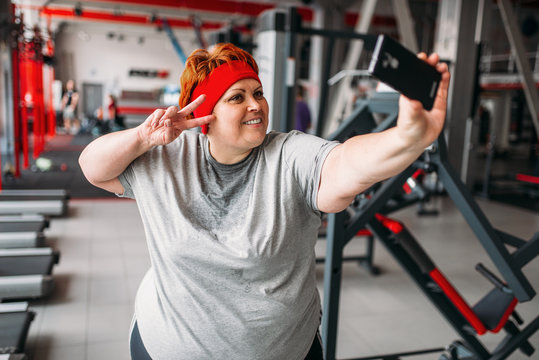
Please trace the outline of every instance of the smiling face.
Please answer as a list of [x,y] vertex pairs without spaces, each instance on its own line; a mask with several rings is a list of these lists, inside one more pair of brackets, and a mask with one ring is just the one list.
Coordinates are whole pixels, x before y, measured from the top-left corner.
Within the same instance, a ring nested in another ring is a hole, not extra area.
[[223,94],[214,107],[213,112],[216,118],[209,126],[208,137],[210,144],[210,151],[213,157],[219,162],[227,164],[239,162],[249,154],[252,149],[260,145],[265,137],[268,124],[268,104],[263,94],[262,85],[255,79],[248,78],[236,82]]

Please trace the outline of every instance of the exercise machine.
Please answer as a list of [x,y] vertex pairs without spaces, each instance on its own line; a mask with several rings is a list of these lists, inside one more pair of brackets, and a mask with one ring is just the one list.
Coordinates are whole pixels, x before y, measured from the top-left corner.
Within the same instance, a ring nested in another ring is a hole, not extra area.
[[52,276],[53,266],[59,262],[60,253],[50,248],[37,248],[33,249],[4,249],[0,250],[0,299],[5,300],[29,298],[37,298],[46,296],[50,294],[54,287],[54,280]]
[[[351,137],[357,135],[381,131],[393,124],[397,117],[398,107],[394,106],[398,95],[394,93],[381,93],[377,97],[368,101],[361,100],[357,102],[355,107],[350,114],[339,127],[328,139],[342,142]],[[371,232],[366,229],[360,229],[355,233],[349,235],[352,237],[364,237],[366,241],[365,253],[362,255],[348,256],[343,256],[342,261],[356,261],[366,269],[371,274],[375,275],[379,274],[379,269],[373,264],[374,250],[374,238]],[[389,107],[383,106],[389,103],[392,107],[390,113],[378,126],[372,115],[381,105],[386,111]],[[327,237],[327,232],[328,214],[323,214],[322,225],[319,233],[319,237]],[[349,207],[346,212],[342,213],[344,224],[349,223],[350,219],[354,214],[354,207]],[[321,263],[325,262],[325,257],[317,257],[316,262]]]
[[488,150],[485,168],[483,176],[481,195],[486,198],[495,200],[500,198],[517,197],[521,196],[521,201],[529,202],[530,209],[539,209],[537,205],[539,196],[539,160],[537,160],[537,174],[511,173],[495,176],[491,173],[495,156],[495,140],[496,136],[493,133],[487,146]]
[[[297,82],[296,76],[298,64],[296,54],[297,40],[298,36],[320,37],[328,40],[328,46],[325,50],[323,74],[321,81],[322,85],[320,89],[320,103],[318,109],[318,120],[325,117],[329,92],[325,83],[329,78],[331,63],[337,40],[341,39],[348,40],[361,40],[367,49],[373,49],[375,44],[376,36],[371,34],[366,34],[347,31],[327,30],[303,27],[301,17],[296,8],[291,7],[287,9],[272,9],[262,12],[259,16],[255,43],[259,44],[254,53],[260,71],[259,76],[265,90],[265,96],[271,111],[269,121],[268,129],[286,132],[294,128],[294,117],[296,92],[294,88]],[[317,134],[321,135],[321,129],[317,129]]]
[[[327,244],[324,279],[324,295],[322,329],[325,356],[327,360],[335,360],[339,298],[344,248],[357,232],[367,227],[377,238],[384,232],[372,222],[382,213],[387,214],[401,207],[386,207],[418,169],[422,169],[435,172],[446,193],[453,201],[466,220],[501,275],[504,279],[503,288],[511,291],[513,297],[522,303],[530,300],[537,294],[521,269],[539,254],[539,232],[526,241],[496,229],[492,226],[448,162],[445,139],[443,131],[436,142],[412,165],[396,176],[369,189],[355,207],[356,213],[350,218],[348,209],[340,213],[328,215]],[[454,327],[459,328],[458,333],[462,335],[465,346],[453,345],[453,359],[465,359],[462,349],[466,349],[470,355],[469,359],[504,359],[515,349],[521,346],[527,349],[526,339],[537,330],[539,320],[534,319],[524,331],[515,331],[512,325],[506,325],[516,335],[507,341],[517,345],[507,348],[502,344],[504,352],[490,354],[475,338],[479,331],[469,338],[463,334],[472,328],[467,319],[453,311],[440,310],[440,301],[450,308],[455,306],[451,298],[444,300],[428,297]],[[502,309],[511,314],[501,297],[491,295],[487,298],[495,304],[489,304],[490,308]],[[375,106],[376,111],[388,114],[387,122],[395,115],[396,97],[393,105]],[[353,126],[343,123],[338,136],[333,137],[343,141],[347,132],[354,131]],[[400,262],[407,272],[416,272],[414,261]],[[397,359],[405,354],[392,355],[391,359]],[[506,245],[516,249],[511,254]],[[391,252],[399,260],[400,253]],[[439,352],[440,348],[430,350]],[[425,353],[421,351],[412,354]]]
[[67,213],[68,203],[70,196],[69,191],[62,189],[6,189],[0,191],[0,214],[39,214],[49,216],[62,216]]
[[0,233],[5,232],[43,232],[44,229],[49,227],[50,223],[49,218],[42,215],[0,215]]
[[[521,350],[524,355],[531,356],[535,350],[527,340],[539,327],[539,315],[521,331],[516,324],[523,325],[523,321],[515,310],[518,301],[511,289],[480,262],[475,268],[493,284],[493,288],[473,306],[470,306],[437,266],[406,227],[401,223],[378,214],[368,222],[367,226],[385,246],[388,250],[407,272],[423,292],[442,314],[463,340],[454,342],[447,348],[447,352],[440,355],[440,360],[475,359],[505,359],[517,349]],[[508,333],[505,338],[495,350],[491,353],[476,337],[489,332],[496,333],[503,329]]]
[[30,248],[43,247],[45,240],[45,236],[42,232],[32,231],[28,231],[24,232],[23,231],[19,232],[0,232],[0,249],[21,248]]
[[[369,100],[358,100],[350,115],[344,120],[337,130],[330,135],[328,139],[343,142],[351,137],[372,132],[380,132],[394,125],[398,114],[398,100],[399,94],[395,92],[376,92]],[[426,204],[429,200],[434,190],[423,187],[419,179],[427,172],[423,169],[417,169],[404,183],[401,190],[395,193],[379,211],[384,214],[388,214],[414,204],[418,205],[418,215],[437,215],[438,211],[426,208]],[[366,238],[366,249],[364,255],[348,256],[343,256],[342,261],[358,261],[360,265],[366,268],[370,274],[378,275],[379,269],[373,264],[374,248],[374,235],[367,229],[363,228],[354,233],[348,233],[349,240],[357,236]],[[345,226],[350,223],[350,219],[355,216],[356,210],[354,204],[339,216],[344,217],[340,220]],[[325,237],[327,233],[327,214],[323,214],[323,225],[318,237]],[[386,117],[377,124],[373,116],[374,113],[384,113]],[[358,204],[365,200],[365,194],[361,194],[355,199]],[[325,259],[320,257],[316,259],[317,263],[323,263]]]
[[[438,175],[448,195],[455,203],[498,270],[506,282],[503,286],[511,291],[513,297],[522,302],[531,300],[537,294],[523,273],[522,268],[539,254],[539,235],[535,234],[530,240],[526,241],[496,229],[491,225],[447,161],[443,132],[431,150],[429,164]],[[325,277],[322,334],[326,359],[331,360],[335,359],[338,304],[342,266],[342,250],[353,234],[369,225],[369,229],[378,236],[383,232],[373,222],[376,215],[417,169],[425,166],[424,160],[420,160],[398,175],[383,183],[380,187],[358,210],[357,214],[346,225],[342,213],[329,215],[328,228]],[[534,319],[523,332],[510,325],[506,325],[514,335],[507,341],[512,344],[509,348],[502,344],[503,351],[491,353],[475,339],[475,335],[469,336],[470,325],[467,319],[455,320],[463,316],[454,311],[441,310],[439,303],[444,302],[449,308],[457,306],[450,299],[444,300],[429,298],[458,332],[470,357],[464,357],[457,349],[453,352],[450,359],[506,359],[517,347],[529,348],[525,340],[536,331],[539,325],[539,319]],[[494,307],[509,312],[509,306],[502,305],[504,300],[492,294],[488,299],[497,305]],[[415,271],[411,261],[400,263],[409,273]],[[515,251],[510,253],[506,245],[513,247]],[[393,256],[398,258],[396,253],[392,252]],[[502,324],[501,320],[496,324]],[[491,303],[489,307],[494,308]]]
[[67,212],[67,202],[60,200],[0,200],[0,215],[30,214],[35,214],[49,216],[64,216]]
[[[353,236],[364,238],[366,243],[365,246],[365,253],[361,255],[349,255],[343,256],[342,261],[356,262],[361,266],[367,270],[370,275],[377,275],[380,273],[380,269],[374,264],[374,235],[367,229],[361,229]],[[319,231],[319,238],[325,238],[327,235],[327,214],[322,214],[322,225]],[[322,256],[317,256],[316,261],[317,264],[324,263],[326,258]],[[353,211],[349,208],[347,219],[348,221],[353,214]]]
[[22,200],[61,200],[68,201],[70,198],[70,194],[68,190],[62,189],[4,189],[0,191],[0,200],[9,200],[13,201]]
[[20,302],[18,303],[4,303],[0,304],[0,355],[0,360],[22,360],[26,359],[26,355],[24,353],[24,349],[30,325],[36,314],[28,308],[28,303],[24,302]]

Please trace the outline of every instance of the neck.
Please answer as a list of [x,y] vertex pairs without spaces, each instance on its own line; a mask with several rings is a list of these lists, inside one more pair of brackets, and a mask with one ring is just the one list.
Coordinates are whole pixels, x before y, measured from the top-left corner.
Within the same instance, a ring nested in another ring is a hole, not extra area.
[[223,147],[209,141],[208,145],[211,156],[219,163],[228,165],[238,163],[245,159],[252,151],[254,149],[241,150],[223,146]]

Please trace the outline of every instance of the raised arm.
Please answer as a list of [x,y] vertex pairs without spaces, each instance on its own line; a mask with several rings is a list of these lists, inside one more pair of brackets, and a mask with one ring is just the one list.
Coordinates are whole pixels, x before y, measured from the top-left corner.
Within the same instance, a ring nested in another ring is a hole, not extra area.
[[213,115],[192,119],[186,119],[189,114],[204,101],[206,96],[202,95],[178,112],[178,107],[172,106],[165,110],[157,109],[138,127],[105,135],[94,140],[84,149],[79,158],[79,163],[85,176],[91,184],[109,191],[119,194],[123,194],[124,190],[118,178],[131,162],[141,155],[155,146],[165,145],[176,139],[182,131],[209,123],[213,119]]
[[421,155],[425,148],[435,141],[443,128],[446,114],[447,100],[447,93],[450,77],[446,63],[439,63],[439,56],[433,53],[429,58],[422,52],[418,56],[437,68],[442,74],[442,78],[433,108],[429,111],[424,110],[419,101],[409,99],[401,95],[399,101],[399,113],[396,126],[385,131],[356,136],[333,149],[328,156],[323,166],[318,197],[318,208],[324,212],[338,212],[350,205],[356,195],[367,189],[374,184],[400,173]]

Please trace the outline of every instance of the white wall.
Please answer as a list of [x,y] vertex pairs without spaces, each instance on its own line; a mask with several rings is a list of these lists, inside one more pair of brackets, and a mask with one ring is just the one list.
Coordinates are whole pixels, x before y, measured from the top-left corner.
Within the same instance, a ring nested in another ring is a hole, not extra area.
[[[122,90],[139,91],[154,91],[162,88],[168,84],[174,84],[179,85],[179,79],[184,67],[165,32],[158,32],[154,27],[144,26],[121,26],[102,23],[73,23],[60,26],[55,40],[57,61],[56,70],[56,77],[64,82],[73,77],[80,91],[83,83],[103,84],[103,102],[106,106],[106,96],[109,92],[118,96]],[[193,31],[176,31],[175,35],[187,56],[199,46]],[[169,71],[169,77],[165,79],[137,77],[129,77],[130,69],[161,70]],[[106,35],[113,32],[116,36],[111,39]],[[120,42],[117,35],[123,35],[124,39]],[[143,43],[139,43],[139,38],[144,38]]]

